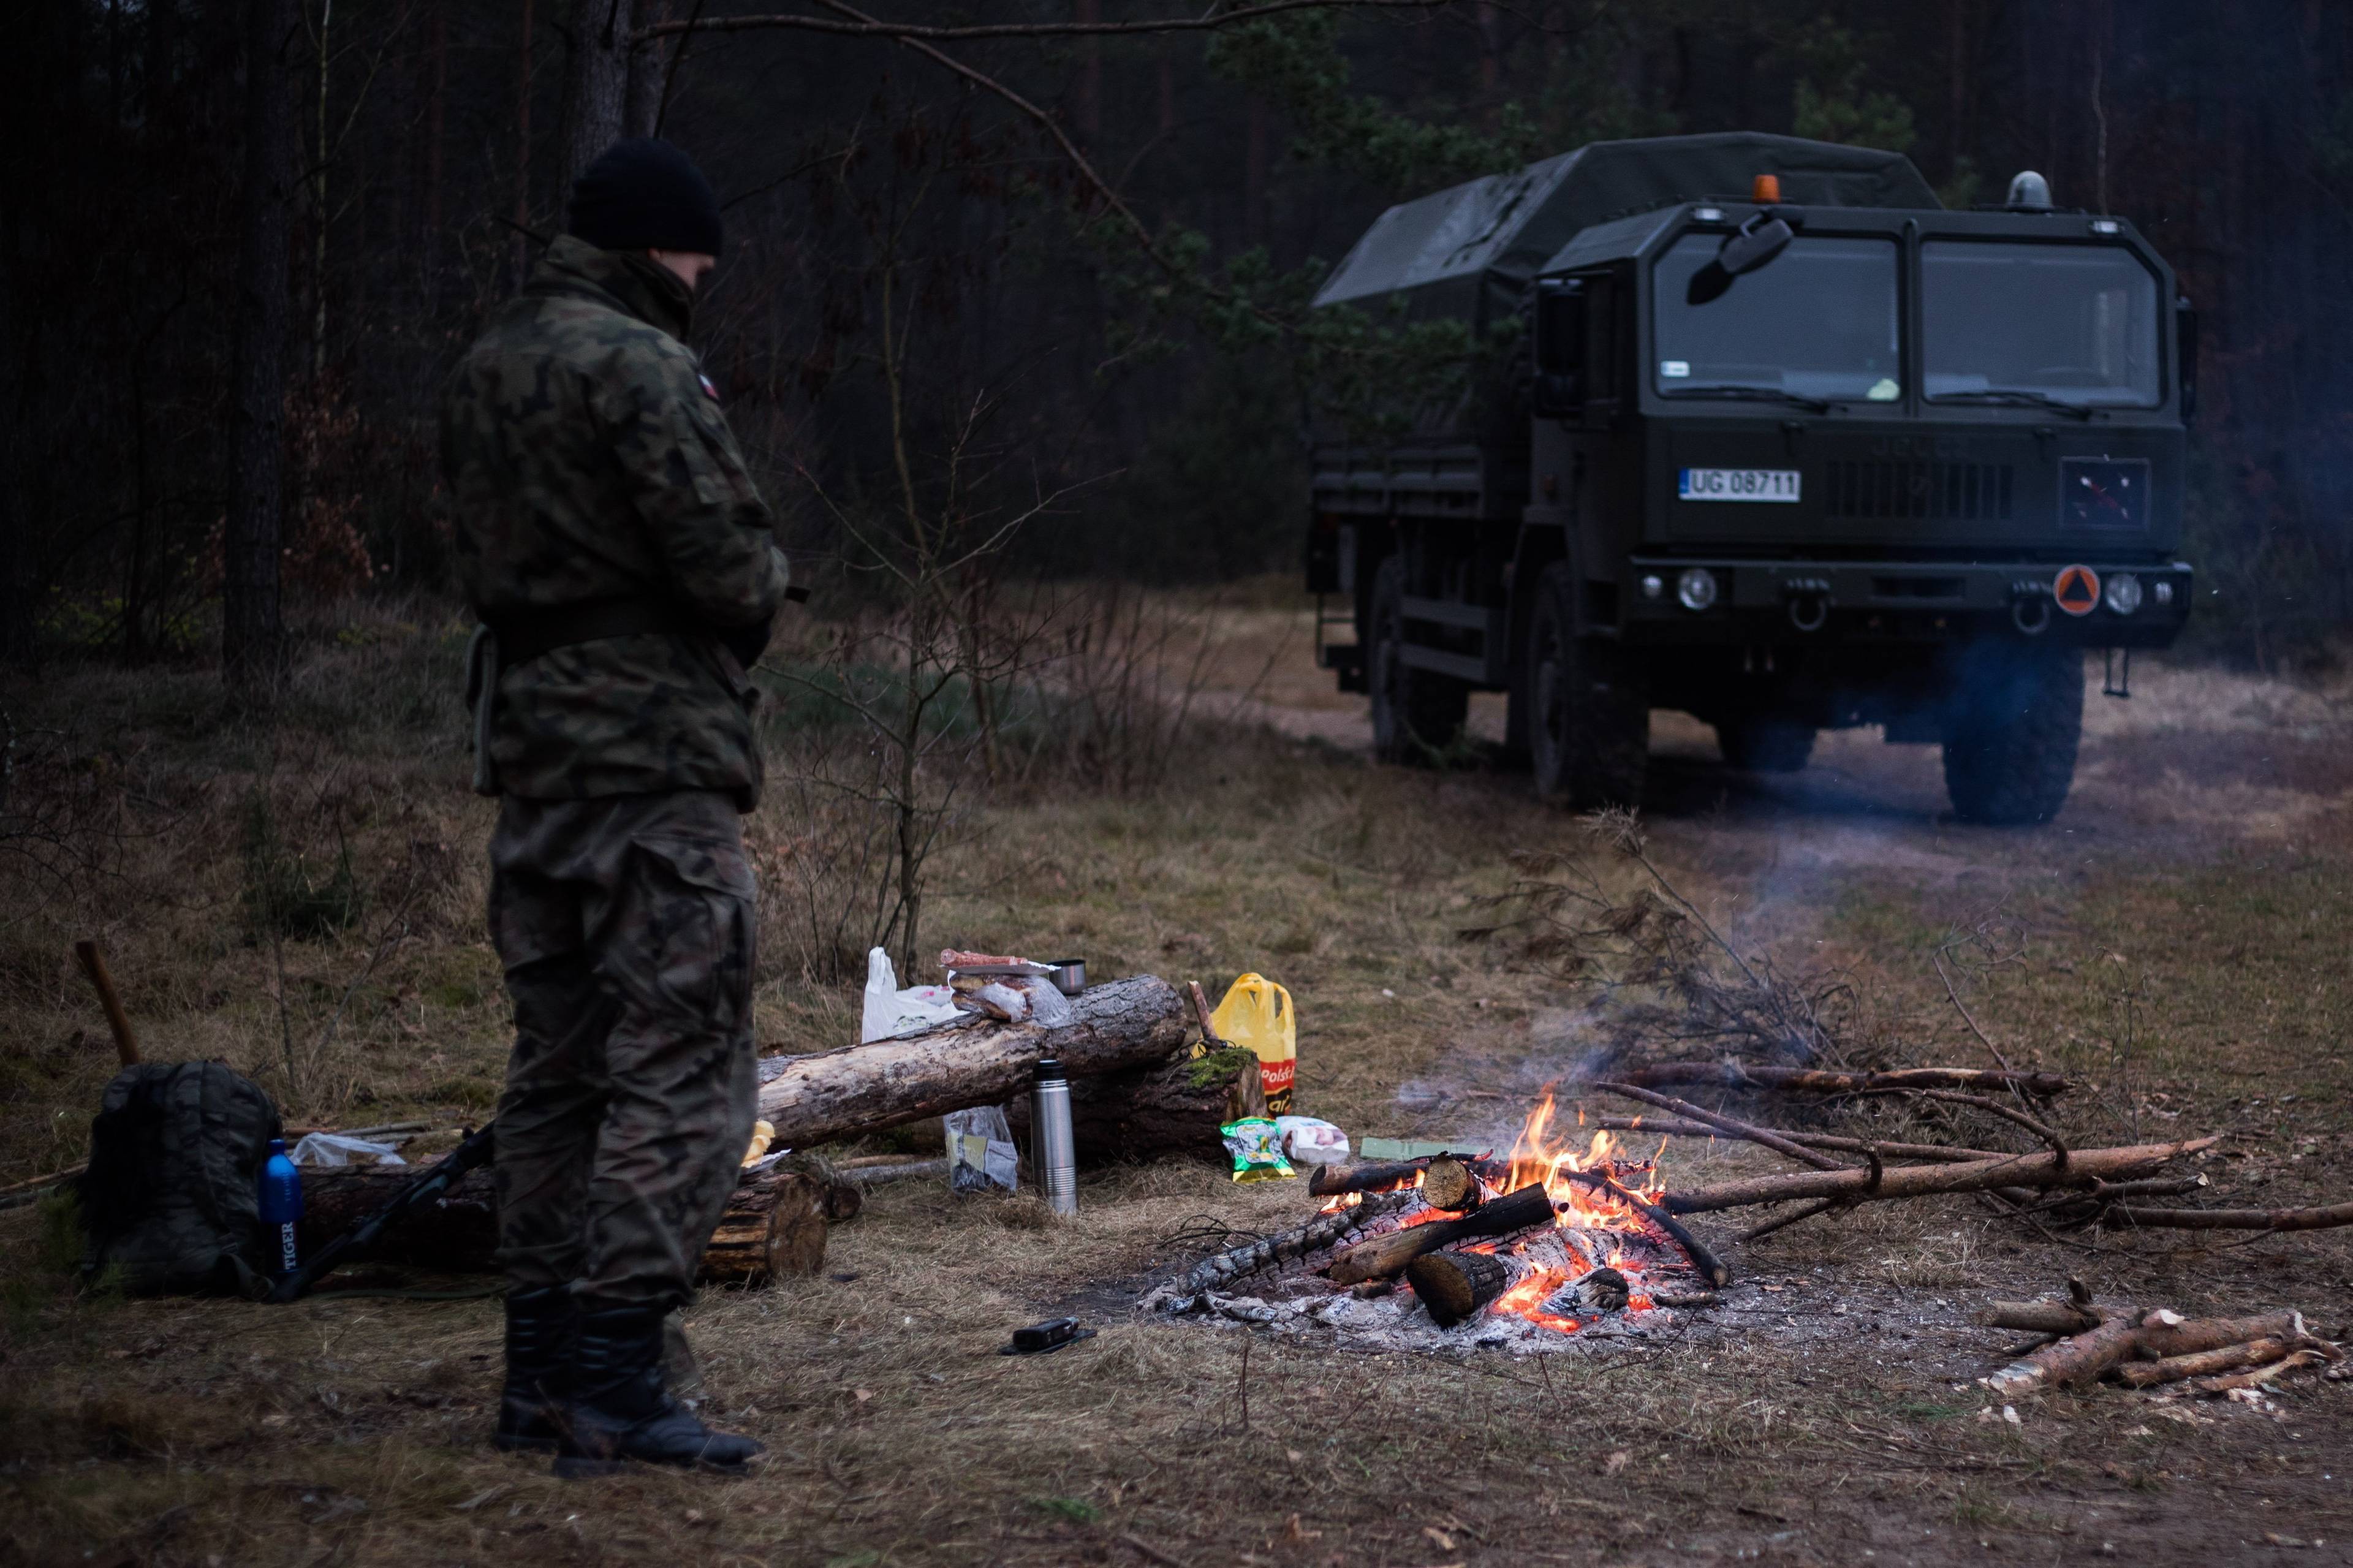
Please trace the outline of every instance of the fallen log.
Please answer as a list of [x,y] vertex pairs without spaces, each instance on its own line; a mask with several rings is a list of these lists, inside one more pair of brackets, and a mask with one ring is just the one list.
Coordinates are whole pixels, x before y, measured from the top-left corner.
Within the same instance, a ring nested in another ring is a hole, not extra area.
[[2205,1395],[2222,1395],[2238,1390],[2258,1387],[2289,1372],[2321,1363],[2330,1358],[2316,1347],[2298,1350],[2280,1360],[2245,1371],[2189,1381],[2182,1385],[2189,1391]]
[[2059,1341],[2013,1363],[1978,1381],[1999,1397],[2010,1397],[2043,1388],[2092,1379],[2125,1360],[2136,1348],[2140,1321],[2136,1315],[2124,1315],[2106,1321],[2087,1331]]
[[2103,1212],[2102,1224],[2108,1228],[2229,1229],[2264,1231],[2297,1231],[2353,1226],[2353,1202],[2320,1207],[2267,1210],[2245,1209],[2200,1210],[2114,1205]]
[[2238,1318],[2186,1319],[2161,1310],[2144,1317],[2137,1348],[2146,1355],[2160,1358],[2196,1353],[2256,1339],[2277,1337],[2300,1344],[2311,1340],[2300,1312],[2290,1310]]
[[1888,1089],[1939,1089],[2013,1090],[2038,1098],[2049,1098],[2071,1092],[2074,1083],[2062,1075],[2010,1069],[1977,1069],[1936,1067],[1857,1072],[1727,1063],[1662,1063],[1620,1075],[1620,1081],[1653,1089],[1681,1085],[1711,1085],[1806,1093],[1845,1094]]
[[1671,1214],[1682,1215],[1776,1203],[1832,1197],[1850,1197],[1856,1201],[1882,1201],[2012,1186],[2029,1188],[2087,1185],[2095,1181],[2147,1173],[2168,1161],[2211,1146],[2218,1140],[2207,1138],[2175,1143],[2073,1150],[2063,1163],[2049,1151],[1958,1163],[1906,1165],[1789,1173],[1740,1179],[1663,1194],[1659,1205]]
[[[1262,1068],[1254,1053],[1243,1047],[1229,1047],[1197,1058],[1183,1058],[1071,1080],[1070,1100],[1075,1155],[1081,1165],[1096,1166],[1125,1160],[1168,1158],[1218,1159],[1224,1155],[1219,1126],[1234,1118],[1237,1087],[1257,1082]],[[1017,1093],[1005,1107],[1017,1143],[1029,1147],[1031,1102],[1027,1093]]]
[[1978,1314],[1977,1321],[1985,1326],[2018,1331],[2059,1336],[2075,1335],[2098,1326],[2113,1313],[2109,1310],[2062,1301],[1996,1301],[1989,1302]]
[[1345,1286],[1399,1274],[1413,1259],[1459,1240],[1474,1237],[1499,1237],[1552,1223],[1555,1210],[1543,1184],[1532,1183],[1456,1218],[1411,1226],[1356,1245],[1337,1256],[1327,1272],[1335,1286]]
[[2263,1365],[2284,1359],[2293,1350],[2289,1342],[2279,1338],[2265,1338],[2197,1352],[2170,1356],[2153,1361],[2127,1363],[2114,1370],[2117,1380],[2130,1387],[2142,1388]]
[[1431,1160],[1423,1172],[1423,1179],[1419,1191],[1423,1201],[1434,1208],[1452,1212],[1467,1211],[1478,1205],[1481,1200],[1479,1181],[1466,1163],[1451,1156],[1441,1156]]
[[[841,1219],[856,1212],[857,1190],[844,1184],[829,1184],[807,1171],[781,1164],[745,1175],[737,1185],[702,1262],[699,1278],[712,1283],[756,1284],[775,1274],[813,1274],[822,1263],[828,1215]],[[497,1272],[498,1203],[491,1168],[474,1170],[438,1202],[386,1230],[368,1256],[352,1260],[454,1273]],[[298,1225],[298,1246],[306,1257],[362,1223],[417,1175],[415,1167],[307,1167],[303,1173],[304,1212]]]
[[775,1126],[777,1145],[806,1148],[849,1134],[871,1132],[950,1111],[1007,1102],[1027,1089],[1035,1061],[1052,1055],[1073,1080],[1165,1063],[1187,1036],[1184,1005],[1176,988],[1155,976],[1145,975],[1092,986],[1070,1001],[1075,1021],[1059,1027],[1024,1024],[960,1024],[907,1037],[871,1042],[803,1056],[771,1057],[761,1061],[757,1113]]
[[1513,1273],[1504,1260],[1494,1255],[1467,1252],[1439,1252],[1414,1258],[1405,1268],[1406,1278],[1433,1321],[1441,1328],[1451,1328],[1472,1316],[1509,1289]]

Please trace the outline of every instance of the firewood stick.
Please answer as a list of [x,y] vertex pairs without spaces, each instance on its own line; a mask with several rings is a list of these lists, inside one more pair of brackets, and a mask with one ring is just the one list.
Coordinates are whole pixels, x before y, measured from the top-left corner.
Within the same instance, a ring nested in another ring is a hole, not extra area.
[[1985,1326],[2023,1332],[2069,1336],[2086,1331],[2116,1314],[2107,1310],[2061,1301],[1995,1301],[1989,1302],[1978,1314],[1977,1321]]
[[2071,1092],[2073,1081],[2057,1074],[2012,1070],[1942,1068],[1921,1068],[1873,1072],[1852,1072],[1728,1063],[1663,1063],[1623,1075],[1622,1080],[1653,1088],[1694,1084],[1814,1093],[1852,1093],[1876,1088],[1926,1088],[2016,1090],[2040,1099]]
[[1733,1137],[1754,1142],[1820,1170],[1838,1170],[1850,1168],[1773,1131],[1699,1107],[1689,1102],[1625,1082],[1599,1082],[1593,1086],[1597,1090],[1650,1104],[1715,1128]]
[[1788,1213],[1760,1223],[1740,1233],[1736,1239],[1744,1243],[1754,1241],[1783,1229],[1844,1206],[1843,1200],[1837,1198],[1824,1198]]
[[1503,1294],[1511,1283],[1511,1270],[1500,1258],[1487,1254],[1440,1251],[1415,1258],[1406,1266],[1405,1276],[1431,1318],[1441,1328],[1451,1328],[1466,1320]]
[[1480,1183],[1463,1162],[1451,1157],[1440,1157],[1432,1160],[1424,1169],[1420,1194],[1431,1207],[1453,1212],[1465,1211],[1476,1206],[1480,1201]]
[[1470,1237],[1504,1236],[1553,1222],[1554,1209],[1543,1184],[1533,1183],[1456,1218],[1413,1226],[1360,1244],[1341,1254],[1330,1268],[1329,1276],[1335,1286],[1350,1286],[1368,1279],[1396,1276],[1415,1258],[1453,1242]]
[[2138,1331],[2137,1319],[2123,1315],[2040,1350],[1978,1381],[1999,1397],[2010,1397],[2042,1388],[2095,1377],[2130,1354],[2136,1346]]
[[2153,1361],[2126,1363],[2113,1370],[2116,1379],[2129,1387],[2139,1388],[2226,1373],[2285,1359],[2293,1348],[2285,1339],[2265,1338],[2193,1353],[2170,1356]]
[[2063,1164],[2069,1149],[2057,1132],[2041,1121],[1986,1096],[1935,1088],[1899,1087],[1865,1089],[1859,1092],[1873,1096],[1907,1096],[1970,1106],[2022,1127],[2045,1142]]
[[2292,1371],[2320,1363],[2327,1358],[2316,1349],[2301,1349],[2278,1361],[2246,1371],[2189,1381],[2183,1385],[2190,1391],[2206,1395],[2225,1394],[2235,1390],[2257,1387]]
[[84,940],[75,942],[76,958],[97,994],[117,1047],[120,1066],[126,1068],[138,1064],[142,1058],[137,1039],[110,973],[102,952],[95,941]]
[[1559,1175],[1604,1193],[1633,1210],[1672,1238],[1683,1251],[1696,1271],[1720,1289],[1729,1284],[1732,1277],[1728,1267],[1665,1208],[1646,1201],[1609,1176],[1599,1173],[1569,1171],[1564,1167]]
[[2016,1186],[2087,1185],[2094,1180],[2145,1173],[2168,1161],[2213,1146],[2211,1137],[2180,1142],[2073,1150],[2063,1169],[2051,1152],[2021,1154],[1965,1163],[1890,1166],[1880,1172],[1864,1169],[1796,1172],[1741,1179],[1665,1194],[1660,1205],[1677,1215],[1803,1199],[1850,1195],[1867,1202]]
[[[1774,1129],[1781,1136],[1811,1149],[1839,1152],[1861,1152],[1874,1148],[1884,1157],[1936,1162],[1959,1163],[2003,1157],[2003,1152],[1944,1145],[1878,1141],[1846,1136]],[[1681,1137],[1716,1138],[1727,1136],[1719,1130],[1705,1124],[1670,1118],[1600,1115],[1591,1118],[1593,1124],[1602,1129]]]
[[2234,1318],[2186,1319],[2161,1310],[2144,1316],[2137,1346],[2146,1355],[2161,1358],[2195,1353],[2262,1338],[2283,1338],[2299,1345],[2311,1338],[2300,1313],[2293,1310]]
[[1202,1292],[1225,1288],[1236,1279],[1279,1263],[1291,1261],[1344,1240],[1350,1233],[1367,1227],[1415,1200],[1405,1194],[1367,1195],[1360,1205],[1317,1215],[1302,1226],[1273,1237],[1262,1237],[1204,1259],[1154,1293],[1149,1300],[1167,1310],[1186,1310]]
[[2199,1210],[2118,1205],[2108,1207],[2102,1215],[2102,1224],[2108,1228],[2234,1229],[2265,1231],[2296,1231],[2353,1226],[2353,1201],[2322,1207],[2269,1210],[2241,1209]]
[[1314,1168],[1309,1178],[1309,1195],[1320,1197],[1356,1193],[1377,1193],[1412,1187],[1434,1155],[1397,1162],[1361,1162]]

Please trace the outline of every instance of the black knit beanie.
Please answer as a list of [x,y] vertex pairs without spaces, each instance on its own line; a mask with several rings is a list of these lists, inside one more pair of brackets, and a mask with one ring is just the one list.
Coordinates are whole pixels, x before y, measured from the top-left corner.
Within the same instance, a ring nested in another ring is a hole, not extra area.
[[567,232],[601,249],[626,251],[657,249],[718,256],[722,249],[722,218],[716,197],[707,179],[683,152],[663,139],[638,138],[618,141],[594,161],[575,181],[567,213]]

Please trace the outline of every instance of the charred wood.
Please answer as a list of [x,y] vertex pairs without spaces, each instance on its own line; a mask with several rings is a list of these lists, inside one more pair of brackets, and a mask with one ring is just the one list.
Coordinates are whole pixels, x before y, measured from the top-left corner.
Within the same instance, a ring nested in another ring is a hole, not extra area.
[[1315,1168],[1309,1177],[1309,1194],[1320,1197],[1356,1193],[1382,1193],[1414,1187],[1433,1155],[1398,1162],[1362,1162]]
[[1504,1260],[1491,1254],[1470,1252],[1437,1252],[1412,1259],[1405,1268],[1405,1277],[1438,1326],[1449,1329],[1472,1316],[1509,1289],[1513,1273]]
[[1409,1226],[1356,1246],[1339,1255],[1328,1271],[1334,1285],[1345,1286],[1400,1273],[1414,1259],[1461,1239],[1504,1236],[1553,1222],[1552,1203],[1542,1184],[1531,1184],[1489,1202],[1460,1217]]

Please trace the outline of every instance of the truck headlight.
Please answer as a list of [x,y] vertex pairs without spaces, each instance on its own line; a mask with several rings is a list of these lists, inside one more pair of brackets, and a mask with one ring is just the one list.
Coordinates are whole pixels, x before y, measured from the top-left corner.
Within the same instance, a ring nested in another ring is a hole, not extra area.
[[2129,616],[2140,607],[2143,597],[2142,584],[2136,575],[2126,573],[2118,573],[2110,575],[2105,581],[2103,596],[2108,608],[2119,616]]
[[2174,595],[2174,588],[2171,582],[2160,579],[2153,584],[2152,592],[2155,603],[2161,607],[2171,605]]
[[1705,611],[1714,605],[1717,599],[1719,591],[1717,581],[1713,573],[1703,567],[1694,567],[1683,570],[1677,581],[1677,598],[1687,610],[1697,612]]
[[1658,574],[1647,574],[1641,579],[1641,590],[1646,599],[1656,600],[1662,596],[1664,585],[1663,581]]

